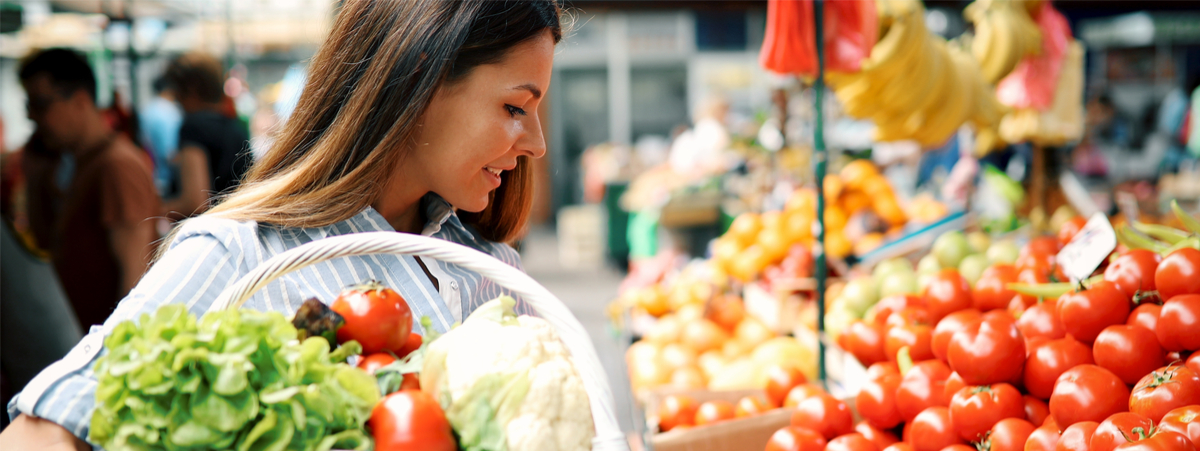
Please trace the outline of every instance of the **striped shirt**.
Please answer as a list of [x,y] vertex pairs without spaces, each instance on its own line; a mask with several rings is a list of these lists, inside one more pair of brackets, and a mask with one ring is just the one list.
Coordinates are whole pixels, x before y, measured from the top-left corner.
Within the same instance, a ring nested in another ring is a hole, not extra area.
[[[355,233],[394,230],[378,212],[369,207],[350,219],[325,227],[299,229],[201,216],[190,220],[181,227],[162,259],[154,265],[102,326],[93,326],[91,332],[65,357],[41,372],[7,407],[12,419],[22,412],[58,423],[86,440],[97,383],[91,367],[102,351],[102,337],[123,321],[133,319],[166,303],[184,303],[197,317],[204,313],[225,287],[276,254],[325,237]],[[398,291],[407,301],[415,319],[428,316],[437,330],[443,333],[480,305],[507,292],[498,285],[463,267],[434,260],[422,260],[438,283],[436,288],[413,256],[375,255],[334,259],[284,275],[253,295],[242,307],[264,311],[280,311],[290,318],[304,300],[315,297],[329,304],[344,287],[374,279]],[[421,199],[427,222],[422,234],[469,246],[521,269],[519,254],[508,245],[484,240],[473,227],[463,224],[446,201],[432,193]],[[532,314],[532,310],[524,303],[517,304],[518,314]],[[419,324],[414,324],[414,331],[424,333]]]

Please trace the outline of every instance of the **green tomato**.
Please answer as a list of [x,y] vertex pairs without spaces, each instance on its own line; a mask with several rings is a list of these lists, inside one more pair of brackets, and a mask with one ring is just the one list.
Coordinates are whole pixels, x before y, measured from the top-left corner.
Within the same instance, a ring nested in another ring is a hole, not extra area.
[[904,274],[915,275],[914,269],[912,263],[908,260],[904,258],[894,258],[880,262],[874,269],[872,276],[873,281],[878,285],[882,285],[883,281],[889,276],[893,274]]
[[854,279],[848,282],[840,295],[842,301],[841,305],[850,311],[855,313],[856,317],[862,317],[868,309],[878,301],[879,292],[875,285],[870,278],[866,277]]
[[991,243],[991,237],[984,232],[976,231],[968,234],[966,237],[972,253],[984,253],[989,247]]
[[861,318],[853,312],[843,308],[835,308],[826,313],[824,320],[824,325],[826,333],[836,342],[837,338],[846,327],[853,322]]
[[917,275],[935,274],[941,270],[942,266],[935,255],[929,254],[920,259],[917,266]]
[[1011,241],[1000,241],[992,244],[986,251],[986,257],[990,263],[995,264],[1000,263],[1011,264],[1015,263],[1019,256],[1019,247]]
[[923,293],[930,283],[936,276],[936,273],[926,273],[924,274],[919,274],[917,277],[917,286],[919,292]]
[[952,231],[943,234],[936,239],[933,245],[931,253],[935,256],[942,267],[947,268],[956,268],[966,256],[970,254],[970,246],[964,234],[958,231]]
[[893,273],[886,276],[879,285],[880,298],[901,294],[917,294],[917,277],[915,273]]
[[985,269],[989,266],[988,259],[982,254],[972,254],[963,259],[958,268],[960,273],[967,281],[973,287],[980,278]]

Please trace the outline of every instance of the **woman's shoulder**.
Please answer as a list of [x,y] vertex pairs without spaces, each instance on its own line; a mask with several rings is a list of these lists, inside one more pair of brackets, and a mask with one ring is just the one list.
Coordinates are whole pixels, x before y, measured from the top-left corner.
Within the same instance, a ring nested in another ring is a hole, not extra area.
[[520,256],[517,250],[507,243],[486,240],[472,224],[463,223],[456,215],[448,219],[439,232],[434,236],[467,246],[490,255],[503,262],[519,269],[523,269]]
[[244,252],[255,246],[258,240],[259,226],[255,221],[239,221],[231,219],[205,215],[201,215],[184,221],[179,225],[172,238],[168,250],[190,241],[214,241],[230,252]]

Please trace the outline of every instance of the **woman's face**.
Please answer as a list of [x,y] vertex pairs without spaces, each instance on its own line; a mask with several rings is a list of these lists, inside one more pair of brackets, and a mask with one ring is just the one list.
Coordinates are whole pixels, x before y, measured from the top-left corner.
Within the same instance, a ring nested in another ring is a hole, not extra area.
[[554,45],[551,33],[547,31],[510,49],[498,63],[478,66],[464,78],[454,83],[445,85],[436,92],[422,120],[414,151],[403,165],[403,177],[422,180],[424,185],[457,208],[478,213],[487,207],[490,192],[501,185],[500,172],[515,169],[519,155],[540,159],[545,153],[545,143],[538,116],[538,106],[548,89],[552,71]]

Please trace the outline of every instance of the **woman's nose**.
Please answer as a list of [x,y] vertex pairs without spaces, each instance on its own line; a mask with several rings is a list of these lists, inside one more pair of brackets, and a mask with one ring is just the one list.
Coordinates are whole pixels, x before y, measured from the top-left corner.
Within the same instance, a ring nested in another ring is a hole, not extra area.
[[530,115],[525,131],[515,144],[516,149],[522,154],[536,159],[543,157],[546,153],[546,143],[542,131],[540,121],[536,115]]

